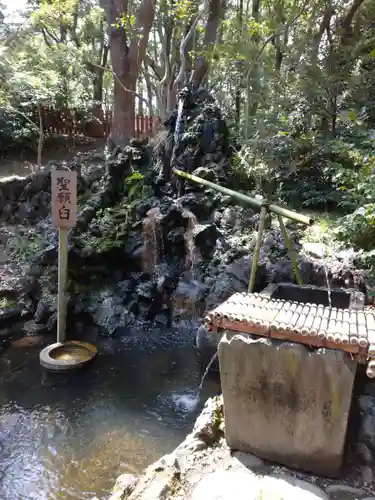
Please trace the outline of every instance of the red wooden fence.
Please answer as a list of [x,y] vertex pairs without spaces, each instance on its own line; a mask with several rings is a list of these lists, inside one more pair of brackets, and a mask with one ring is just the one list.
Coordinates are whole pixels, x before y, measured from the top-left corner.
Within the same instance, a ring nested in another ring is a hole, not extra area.
[[[47,135],[65,135],[72,136],[83,135],[88,137],[97,138],[107,137],[110,131],[111,123],[111,112],[101,110],[95,117],[86,111],[66,108],[43,107],[42,111],[43,125],[44,130]],[[138,116],[134,118],[133,132],[133,136],[139,138],[149,137],[153,132],[156,126],[160,121],[159,117],[147,116]]]

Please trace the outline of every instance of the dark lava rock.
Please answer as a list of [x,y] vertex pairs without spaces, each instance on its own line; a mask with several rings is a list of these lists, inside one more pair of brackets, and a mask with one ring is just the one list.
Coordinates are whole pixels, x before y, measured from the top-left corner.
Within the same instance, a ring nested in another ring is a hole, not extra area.
[[[183,130],[178,144],[174,144],[175,129],[177,117],[177,111],[173,112],[164,125],[167,130],[167,134],[159,144],[154,155],[154,173],[153,182],[155,193],[160,193],[163,188],[163,184],[171,183],[175,191],[184,186],[185,182],[180,179],[171,179],[172,173],[171,168],[176,167],[182,170],[199,173],[207,179],[223,182],[227,180],[231,172],[231,158],[233,150],[229,143],[229,132],[220,110],[213,97],[203,88],[191,93],[187,92],[181,125]],[[200,191],[201,187],[194,183],[188,183],[186,191]]]
[[189,193],[177,199],[177,202],[186,210],[192,213],[200,220],[207,218],[211,214],[214,209],[214,205],[212,197],[207,196],[203,193]]
[[50,330],[49,329],[46,324],[44,324],[38,323],[33,320],[28,320],[30,321],[26,321],[23,327],[23,330],[29,335],[38,335],[46,333]]
[[156,284],[150,281],[142,283],[140,283],[136,288],[136,292],[140,300],[145,301],[150,301],[154,298],[154,294],[156,290]]
[[34,316],[34,320],[36,324],[44,324],[46,323],[53,312],[53,311],[48,303],[42,299],[38,302]]
[[[252,261],[251,257],[247,256],[239,259],[232,263],[225,266],[219,273],[219,274],[211,286],[206,301],[206,310],[211,309],[227,299],[236,292],[243,292],[248,290]],[[267,266],[263,263],[259,263],[257,271],[255,286],[253,291],[259,291],[265,287],[269,281],[269,274],[267,270]]]
[[19,322],[22,318],[23,309],[18,307],[13,307],[15,308],[4,309],[0,309],[0,328],[6,327],[7,326],[13,323]]
[[193,239],[194,243],[199,250],[203,258],[207,258],[211,256],[213,251],[214,251],[218,234],[217,228],[215,224],[197,224],[193,229]]

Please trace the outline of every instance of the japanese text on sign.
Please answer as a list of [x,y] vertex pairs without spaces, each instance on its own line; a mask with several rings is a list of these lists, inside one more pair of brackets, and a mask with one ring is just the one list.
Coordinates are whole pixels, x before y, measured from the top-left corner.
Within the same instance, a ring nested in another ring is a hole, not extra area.
[[52,202],[52,223],[55,228],[69,228],[75,226],[77,215],[77,175],[75,171],[56,170],[51,173],[51,180],[52,184],[51,188]]

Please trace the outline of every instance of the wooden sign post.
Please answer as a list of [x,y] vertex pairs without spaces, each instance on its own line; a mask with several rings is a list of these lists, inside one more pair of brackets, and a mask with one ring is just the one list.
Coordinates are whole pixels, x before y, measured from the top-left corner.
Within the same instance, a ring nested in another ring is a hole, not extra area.
[[68,247],[68,235],[69,229],[75,225],[77,216],[77,172],[68,170],[54,170],[51,174],[52,217],[52,223],[53,227],[59,230],[58,265],[58,306],[57,341],[62,343],[65,341],[66,323],[66,313],[67,299],[66,295],[67,281]]

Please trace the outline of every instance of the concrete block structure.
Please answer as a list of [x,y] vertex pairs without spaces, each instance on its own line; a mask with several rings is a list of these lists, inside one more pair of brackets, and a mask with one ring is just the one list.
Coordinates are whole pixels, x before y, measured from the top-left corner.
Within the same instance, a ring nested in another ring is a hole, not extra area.
[[230,448],[254,454],[259,457],[291,467],[329,477],[339,476],[343,460],[347,428],[357,363],[347,352],[323,348],[314,350],[301,344],[257,337],[247,334],[226,330],[219,344],[219,358],[224,407],[226,440]]

